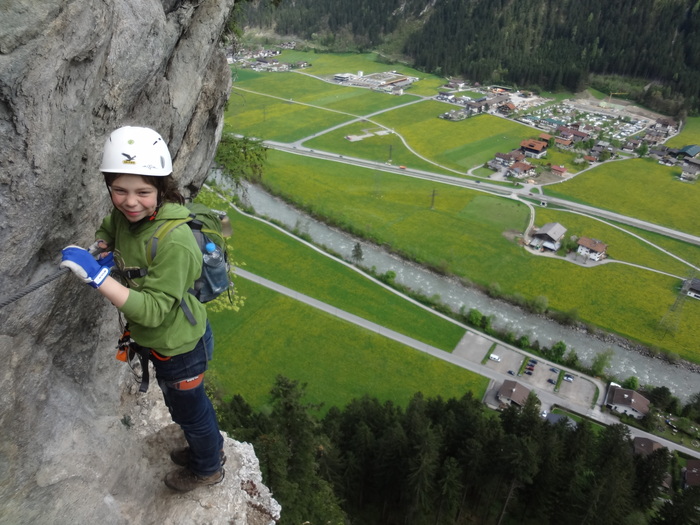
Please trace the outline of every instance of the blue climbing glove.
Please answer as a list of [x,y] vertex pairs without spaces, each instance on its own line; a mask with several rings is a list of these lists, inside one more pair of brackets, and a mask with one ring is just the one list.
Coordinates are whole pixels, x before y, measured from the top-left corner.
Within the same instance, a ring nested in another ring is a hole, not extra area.
[[[110,268],[114,265],[113,258],[108,256],[103,259],[107,259],[106,264],[99,262],[86,250],[77,246],[68,246],[62,250],[62,259],[60,266],[69,269],[84,282],[89,284],[94,288],[98,288],[104,281],[110,273]],[[109,264],[111,258],[111,266]]]

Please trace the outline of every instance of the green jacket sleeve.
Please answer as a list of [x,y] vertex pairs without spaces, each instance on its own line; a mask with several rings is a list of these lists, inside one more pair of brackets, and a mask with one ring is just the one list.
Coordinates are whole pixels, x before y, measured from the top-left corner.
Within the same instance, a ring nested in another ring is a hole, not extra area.
[[96,240],[103,240],[109,245],[107,246],[113,247],[116,234],[115,235],[114,226],[113,213],[112,213],[104,218],[100,226],[95,235]]

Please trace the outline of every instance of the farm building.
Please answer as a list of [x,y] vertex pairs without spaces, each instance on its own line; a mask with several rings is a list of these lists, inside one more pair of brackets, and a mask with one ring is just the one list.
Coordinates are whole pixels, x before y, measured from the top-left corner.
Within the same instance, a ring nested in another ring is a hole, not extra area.
[[568,230],[559,223],[548,223],[543,226],[533,235],[533,239],[529,245],[535,248],[541,248],[556,251],[561,247],[561,240],[566,232]]

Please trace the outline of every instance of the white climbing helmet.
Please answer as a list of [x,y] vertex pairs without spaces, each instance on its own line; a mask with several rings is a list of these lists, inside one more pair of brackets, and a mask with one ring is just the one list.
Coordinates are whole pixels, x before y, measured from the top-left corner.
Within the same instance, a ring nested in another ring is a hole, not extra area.
[[166,143],[158,133],[150,128],[125,126],[117,129],[110,134],[105,143],[100,171],[104,173],[114,173],[153,176],[166,176],[172,174],[172,160]]

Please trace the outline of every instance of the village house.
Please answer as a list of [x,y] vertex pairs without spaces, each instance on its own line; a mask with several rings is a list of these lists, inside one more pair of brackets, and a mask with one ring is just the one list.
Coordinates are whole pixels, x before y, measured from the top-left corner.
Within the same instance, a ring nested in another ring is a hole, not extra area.
[[449,80],[447,84],[445,86],[450,89],[454,89],[459,90],[463,89],[465,86],[465,82],[463,79],[459,78],[454,78],[450,80]]
[[483,112],[489,105],[489,103],[485,96],[478,99],[467,102],[466,107],[476,112]]
[[636,455],[647,456],[656,450],[664,448],[661,444],[651,439],[643,437],[635,437],[633,440],[633,450]]
[[666,140],[667,136],[664,132],[657,130],[652,129],[646,131],[643,140],[650,145],[654,145],[659,144]]
[[510,102],[510,95],[506,93],[500,93],[495,96],[488,99],[490,106],[495,109],[502,105],[506,104]]
[[578,425],[576,421],[567,415],[561,414],[551,413],[551,412],[546,415],[546,421],[550,424],[555,425],[559,423],[560,421],[564,421],[564,424],[571,429],[574,430],[576,429]]
[[606,252],[608,245],[598,240],[585,237],[580,237],[577,242],[578,246],[577,251],[578,254],[595,261],[599,261],[606,257]]
[[558,223],[548,223],[543,226],[533,235],[533,239],[530,243],[531,247],[539,249],[547,249],[553,251],[557,251],[561,246],[561,241],[567,231],[565,227]]
[[525,159],[525,155],[519,150],[515,150],[509,153],[503,153],[499,152],[495,154],[494,158],[488,162],[488,167],[496,171],[498,171],[504,168],[508,168],[517,162],[523,161]]
[[679,179],[686,181],[693,181],[697,180],[700,173],[700,159],[691,158],[683,162],[682,167],[682,172]]
[[694,145],[688,145],[679,149],[677,153],[677,158],[686,159],[693,159],[697,157],[700,153],[700,146]]
[[497,398],[501,403],[523,407],[529,395],[530,390],[517,382],[512,380],[505,380],[503,384],[497,393]]
[[678,125],[674,120],[670,118],[663,117],[658,119],[652,127],[652,129],[659,132],[668,137],[676,133]]
[[548,117],[540,120],[541,127],[549,129],[553,129],[555,130],[560,127],[565,127],[565,123],[560,120]]
[[688,459],[686,463],[686,467],[681,471],[683,483],[683,488],[685,489],[696,486],[700,486],[700,459]]
[[666,158],[669,154],[669,147],[662,145],[650,145],[649,152],[649,156],[652,158]]
[[650,404],[649,400],[637,392],[633,390],[623,388],[615,383],[611,383],[609,387],[605,404],[607,407],[621,414],[626,414],[637,419],[642,419],[650,411]]
[[549,168],[553,173],[561,177],[565,176],[567,172],[567,168],[563,165],[553,165]]
[[508,115],[512,113],[516,110],[516,106],[511,102],[506,102],[508,103],[503,104],[498,107],[498,112],[504,115]]
[[541,158],[545,156],[547,152],[548,143],[547,142],[534,139],[525,139],[520,144],[520,149],[526,156],[536,158]]
[[507,175],[516,178],[520,179],[533,176],[536,174],[536,169],[534,165],[524,162],[519,161],[514,163],[508,168]]
[[622,150],[626,152],[633,152],[640,147],[641,143],[642,143],[641,140],[635,139],[628,139],[624,145],[623,144]]
[[555,137],[555,144],[560,147],[563,148],[570,148],[573,142],[574,141],[570,139],[566,139],[559,137]]
[[692,280],[684,282],[684,287],[688,286],[687,287],[687,295],[700,300],[700,279],[696,278],[690,279]]
[[561,138],[573,140],[575,142],[579,142],[587,140],[590,138],[590,135],[584,131],[579,130],[572,127],[568,127],[561,125],[556,128],[558,134]]

